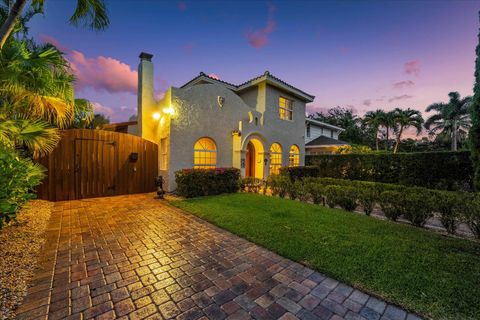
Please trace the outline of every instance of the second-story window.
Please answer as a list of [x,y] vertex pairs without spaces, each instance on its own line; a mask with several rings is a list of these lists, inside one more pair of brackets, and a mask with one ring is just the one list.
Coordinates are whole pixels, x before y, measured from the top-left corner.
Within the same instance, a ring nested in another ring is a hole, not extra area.
[[306,127],[306,135],[309,139],[310,135],[310,131],[311,129],[310,128],[310,124],[307,124]]
[[293,118],[293,101],[280,96],[279,101],[279,113],[280,119],[285,120],[292,120]]

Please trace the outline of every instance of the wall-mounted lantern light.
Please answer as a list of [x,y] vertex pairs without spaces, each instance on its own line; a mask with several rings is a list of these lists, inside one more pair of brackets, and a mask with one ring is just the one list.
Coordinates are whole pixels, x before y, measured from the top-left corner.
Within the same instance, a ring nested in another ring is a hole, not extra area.
[[153,119],[155,120],[159,120],[160,118],[160,113],[159,112],[155,112],[154,114],[153,112]]

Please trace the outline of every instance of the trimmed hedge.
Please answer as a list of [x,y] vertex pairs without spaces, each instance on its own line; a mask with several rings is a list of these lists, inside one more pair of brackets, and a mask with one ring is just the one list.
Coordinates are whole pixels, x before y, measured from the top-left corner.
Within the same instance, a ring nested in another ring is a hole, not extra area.
[[419,187],[409,187],[402,185],[379,183],[372,182],[329,178],[308,178],[293,180],[283,175],[271,176],[268,183],[273,195],[287,196],[291,199],[299,199],[303,201],[311,201],[316,204],[326,204],[331,207],[338,206],[347,211],[353,211],[360,205],[368,216],[376,205],[379,205],[387,218],[395,221],[401,216],[408,220],[415,226],[423,227],[426,222],[434,213],[438,214],[443,225],[448,233],[454,234],[459,222],[467,223],[473,234],[480,239],[480,194],[476,193],[436,190]]
[[306,155],[306,167],[298,167],[282,168],[282,172],[289,175],[293,179],[308,177],[329,177],[343,179],[380,182],[447,190],[473,191],[473,169],[469,151],[460,152],[436,152],[414,153],[401,153],[397,154],[385,153],[361,154],[331,155]]
[[201,196],[214,195],[225,193],[233,193],[238,191],[240,187],[240,170],[235,168],[217,168],[215,169],[185,169],[175,172],[177,187],[177,193],[181,196],[188,198]]

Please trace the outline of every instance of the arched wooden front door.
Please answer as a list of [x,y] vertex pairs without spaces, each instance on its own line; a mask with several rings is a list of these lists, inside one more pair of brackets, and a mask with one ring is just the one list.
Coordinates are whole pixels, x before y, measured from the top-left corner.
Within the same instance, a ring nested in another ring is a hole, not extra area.
[[246,162],[246,176],[251,177],[255,177],[255,154],[256,156],[255,148],[252,142],[251,141],[247,143]]

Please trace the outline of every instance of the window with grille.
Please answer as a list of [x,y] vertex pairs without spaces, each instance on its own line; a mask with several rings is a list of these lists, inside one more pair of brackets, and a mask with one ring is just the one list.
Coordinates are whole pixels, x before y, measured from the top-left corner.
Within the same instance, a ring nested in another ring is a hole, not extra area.
[[279,174],[280,170],[280,168],[282,165],[282,149],[279,143],[273,143],[270,148],[270,174]]
[[207,169],[216,168],[217,158],[217,150],[215,142],[209,138],[201,138],[195,143],[194,148],[194,169]]
[[298,166],[300,165],[300,155],[298,146],[294,145],[292,145],[290,149],[289,156],[289,167]]
[[285,120],[292,120],[293,118],[293,101],[280,96],[279,101],[279,113],[280,119]]

